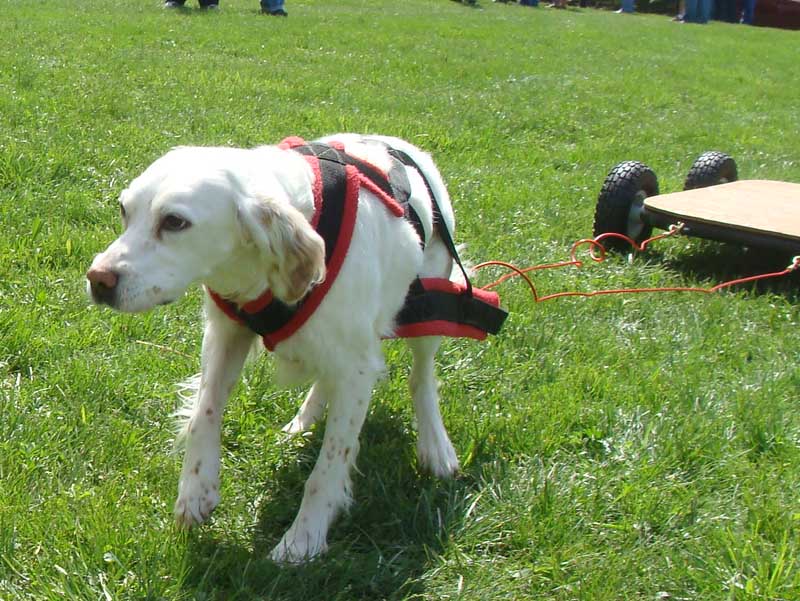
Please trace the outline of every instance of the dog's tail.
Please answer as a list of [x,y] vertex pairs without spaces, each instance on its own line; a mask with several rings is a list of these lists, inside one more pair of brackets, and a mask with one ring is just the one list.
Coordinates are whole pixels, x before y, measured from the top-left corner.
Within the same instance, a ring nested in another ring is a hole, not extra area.
[[466,282],[465,275],[471,279],[473,279],[475,275],[475,271],[473,269],[474,262],[466,255],[467,245],[466,243],[461,243],[456,245],[456,250],[461,260],[461,266],[454,259],[449,279],[452,281],[460,284],[466,286]]

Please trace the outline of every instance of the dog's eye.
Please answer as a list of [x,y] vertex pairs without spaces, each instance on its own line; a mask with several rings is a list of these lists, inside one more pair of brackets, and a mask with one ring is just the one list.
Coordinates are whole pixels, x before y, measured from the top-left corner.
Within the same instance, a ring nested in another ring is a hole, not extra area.
[[167,214],[161,221],[159,225],[159,231],[178,232],[184,230],[190,227],[191,223],[187,220],[175,214]]
[[122,231],[126,230],[128,226],[128,215],[124,206],[120,201],[119,205],[120,217],[121,217]]

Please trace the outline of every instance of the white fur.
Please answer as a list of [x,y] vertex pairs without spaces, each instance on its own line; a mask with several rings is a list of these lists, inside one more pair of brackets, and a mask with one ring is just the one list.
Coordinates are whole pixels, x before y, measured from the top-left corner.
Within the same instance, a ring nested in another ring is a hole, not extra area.
[[[293,302],[325,277],[322,242],[307,222],[313,214],[312,171],[305,160],[294,152],[272,147],[249,149],[183,147],[175,149],[156,161],[120,195],[127,221],[124,233],[94,260],[88,276],[92,283],[113,273],[113,297],[100,300],[122,311],[144,311],[179,298],[191,284],[200,283],[240,305],[253,300],[269,289],[280,299]],[[333,286],[315,313],[293,336],[278,345],[274,353],[282,378],[312,380],[313,385],[297,414],[283,429],[290,433],[306,431],[328,411],[321,454],[309,477],[296,519],[271,554],[277,562],[302,562],[325,551],[328,528],[334,518],[351,500],[350,470],[358,454],[358,439],[375,383],[384,366],[380,339],[393,330],[393,322],[414,276],[449,277],[453,266],[450,254],[434,232],[428,192],[416,171],[407,169],[412,188],[412,199],[429,239],[423,253],[416,230],[404,219],[395,217],[366,189],[360,191],[357,221],[349,253]],[[176,523],[187,528],[203,522],[219,503],[220,429],[223,410],[255,337],[251,332],[228,318],[207,298],[200,374],[183,414],[185,454],[175,509]],[[438,476],[448,477],[458,469],[458,461],[441,419],[433,359],[441,341],[438,336],[408,340],[413,356],[410,384],[418,425],[418,463]],[[455,220],[442,178],[428,155],[403,140],[347,134],[329,137],[344,142],[347,151],[385,169],[389,165],[384,143],[406,151],[426,172],[451,232]],[[178,216],[191,224],[180,232],[163,229],[165,216]]]

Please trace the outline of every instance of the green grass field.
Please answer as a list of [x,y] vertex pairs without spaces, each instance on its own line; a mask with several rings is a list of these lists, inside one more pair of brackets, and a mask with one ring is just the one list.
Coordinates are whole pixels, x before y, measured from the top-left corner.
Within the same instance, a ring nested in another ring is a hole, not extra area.
[[[450,186],[460,224],[457,235],[472,260],[503,259],[523,266],[563,260],[572,241],[591,235],[595,199],[606,173],[620,160],[641,159],[659,174],[662,191],[678,190],[693,159],[704,150],[721,149],[738,159],[740,177],[800,181],[799,33],[725,25],[683,26],[656,15],[624,16],[593,10],[550,11],[482,1],[479,10],[445,0],[288,0],[289,19],[261,17],[256,0],[223,0],[219,13],[163,11],[158,1],[1,0],[0,30],[0,599],[217,599],[221,600],[500,599],[800,599],[800,386],[797,279],[708,296],[672,294],[559,300],[534,306],[524,286],[510,281],[499,290],[511,314],[503,333],[487,343],[449,341],[440,357],[444,416],[464,469],[458,480],[440,483],[416,471],[412,414],[405,382],[409,356],[402,343],[386,343],[389,372],[378,388],[362,437],[353,509],[334,524],[328,556],[305,567],[278,569],[266,556],[291,522],[321,441],[321,431],[287,441],[279,429],[293,414],[304,391],[276,389],[269,361],[251,363],[229,406],[223,433],[223,501],[209,525],[189,534],[177,532],[170,521],[180,462],[171,452],[177,382],[199,370],[200,292],[146,315],[121,315],[89,306],[82,277],[92,258],[119,233],[116,197],[128,181],[173,145],[194,144],[249,146],[346,130],[386,133],[408,138],[434,154]],[[791,258],[681,237],[666,241],[631,263],[619,256],[581,272],[569,269],[535,276],[541,291],[663,285],[704,285],[785,266]],[[500,274],[480,273],[479,285]]]

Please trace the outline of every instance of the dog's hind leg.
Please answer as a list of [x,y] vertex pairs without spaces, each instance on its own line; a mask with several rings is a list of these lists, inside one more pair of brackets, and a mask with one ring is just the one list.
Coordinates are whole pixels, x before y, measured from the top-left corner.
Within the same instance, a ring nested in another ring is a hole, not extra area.
[[295,434],[307,431],[322,417],[326,405],[326,401],[321,392],[319,384],[315,383],[306,395],[305,399],[294,418],[282,428],[282,431],[289,434]]
[[459,466],[456,454],[443,423],[439,407],[438,383],[435,374],[435,356],[441,344],[441,337],[420,337],[407,340],[413,356],[413,360],[409,382],[415,409],[418,428],[417,451],[419,466],[438,477],[450,477],[456,473]]

